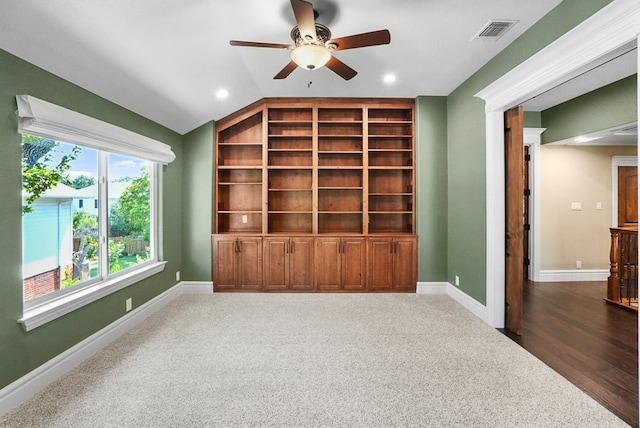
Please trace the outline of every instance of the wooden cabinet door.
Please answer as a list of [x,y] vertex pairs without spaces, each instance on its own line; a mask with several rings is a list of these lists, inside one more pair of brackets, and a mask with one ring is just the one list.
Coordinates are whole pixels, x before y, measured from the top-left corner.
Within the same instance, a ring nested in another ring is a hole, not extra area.
[[314,238],[295,237],[290,239],[289,243],[288,262],[288,282],[290,290],[312,291],[314,288],[313,274],[315,269],[314,266]]
[[214,289],[217,291],[231,290],[237,288],[237,258],[236,254],[237,248],[237,241],[235,237],[228,237],[214,236],[214,268],[213,273]]
[[262,251],[263,249],[262,238],[258,237],[243,237],[238,239],[238,251],[237,255],[238,261],[238,279],[239,289],[244,290],[261,290],[263,281],[263,264]]
[[340,251],[341,238],[326,237],[328,238],[316,238],[315,259],[315,279],[318,291],[336,291],[340,289],[341,281],[341,256]]
[[351,291],[365,290],[366,286],[366,240],[363,238],[343,238],[342,242],[341,279],[342,289]]
[[416,238],[395,238],[392,244],[393,274],[393,279],[392,286],[394,290],[405,291],[415,291],[417,278],[416,277],[417,268],[416,253]]
[[368,276],[367,283],[369,290],[376,291],[391,290],[393,281],[392,247],[393,241],[391,238],[369,238],[368,243]]
[[264,289],[268,291],[271,290],[284,290],[288,289],[289,279],[288,275],[289,269],[289,259],[288,254],[289,242],[289,238],[264,238]]

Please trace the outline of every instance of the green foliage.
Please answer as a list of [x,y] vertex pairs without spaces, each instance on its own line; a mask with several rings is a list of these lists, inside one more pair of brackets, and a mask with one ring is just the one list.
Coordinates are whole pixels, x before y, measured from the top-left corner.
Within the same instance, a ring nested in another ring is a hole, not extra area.
[[122,270],[122,265],[118,262],[124,250],[124,244],[115,242],[116,241],[109,240],[109,272],[114,273]]
[[138,254],[136,254],[136,264],[139,264],[150,259],[150,248],[146,246],[144,256],[142,256]]
[[126,236],[130,235],[131,231],[128,221],[124,213],[120,209],[120,204],[116,204],[111,207],[109,215],[109,236],[117,237],[122,236]]
[[82,228],[90,228],[96,230],[96,237],[97,235],[98,225],[97,216],[89,215],[85,210],[81,210],[74,213],[73,218],[73,229],[74,231],[78,230]]
[[74,188],[75,189],[82,189],[96,184],[96,180],[92,177],[88,177],[84,175],[80,175],[70,183],[70,186]]
[[58,145],[55,141],[29,135],[23,134],[22,150],[23,156],[22,160],[23,180],[23,187],[27,194],[26,203],[23,207],[23,213],[29,213],[34,211],[33,204],[43,194],[60,183],[69,183],[67,172],[71,167],[71,162],[77,158],[81,151],[80,147],[74,146],[70,153],[63,155],[57,165],[52,165],[54,161],[52,150]]
[[91,246],[86,255],[87,258],[92,259],[97,255],[98,247],[97,239],[98,237],[98,225],[97,216],[89,215],[85,210],[81,210],[74,213],[73,218],[73,234],[74,238],[79,238],[84,239],[84,246]]
[[60,288],[63,289],[70,287],[80,282],[82,280],[79,278],[73,278],[73,270],[72,266],[65,266],[64,271],[64,276],[62,280],[61,279],[61,284]]
[[150,181],[148,169],[144,168],[141,176],[131,180],[131,183],[123,192],[117,203],[110,209],[110,236],[142,236],[145,241],[149,242],[150,228]]

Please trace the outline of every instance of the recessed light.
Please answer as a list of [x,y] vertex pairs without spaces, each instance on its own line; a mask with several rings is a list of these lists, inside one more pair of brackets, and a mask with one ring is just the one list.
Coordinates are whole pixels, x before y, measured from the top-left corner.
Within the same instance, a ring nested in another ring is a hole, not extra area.
[[386,74],[383,79],[385,83],[390,84],[395,82],[396,80],[396,76],[392,74]]
[[216,97],[219,99],[223,99],[227,98],[229,94],[228,90],[224,89],[219,89],[216,93]]

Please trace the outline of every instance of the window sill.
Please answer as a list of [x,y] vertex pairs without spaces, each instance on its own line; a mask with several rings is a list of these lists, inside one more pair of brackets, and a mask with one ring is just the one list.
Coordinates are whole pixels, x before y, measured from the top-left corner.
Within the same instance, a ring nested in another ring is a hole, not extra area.
[[154,262],[119,276],[82,289],[75,293],[72,293],[50,302],[25,310],[22,318],[18,320],[25,330],[29,331],[36,328],[86,305],[95,301],[164,270],[166,262]]

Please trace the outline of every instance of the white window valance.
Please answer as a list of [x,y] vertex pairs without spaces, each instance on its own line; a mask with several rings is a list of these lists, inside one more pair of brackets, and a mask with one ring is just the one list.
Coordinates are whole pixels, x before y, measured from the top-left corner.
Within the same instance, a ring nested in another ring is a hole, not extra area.
[[169,145],[136,133],[28,95],[17,95],[17,100],[19,120],[19,132],[29,134],[80,145],[139,158],[163,164],[168,164],[176,158]]

